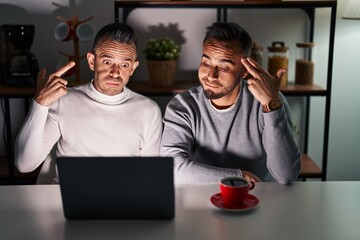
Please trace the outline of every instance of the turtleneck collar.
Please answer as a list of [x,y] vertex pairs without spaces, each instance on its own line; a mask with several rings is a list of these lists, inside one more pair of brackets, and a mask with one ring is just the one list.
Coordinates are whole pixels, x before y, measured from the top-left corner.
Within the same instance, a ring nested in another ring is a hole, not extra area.
[[120,93],[116,95],[112,96],[106,95],[96,90],[93,84],[93,80],[88,84],[87,85],[85,90],[87,95],[94,100],[101,103],[109,105],[117,105],[122,103],[129,99],[131,92],[128,88],[124,87],[123,91]]

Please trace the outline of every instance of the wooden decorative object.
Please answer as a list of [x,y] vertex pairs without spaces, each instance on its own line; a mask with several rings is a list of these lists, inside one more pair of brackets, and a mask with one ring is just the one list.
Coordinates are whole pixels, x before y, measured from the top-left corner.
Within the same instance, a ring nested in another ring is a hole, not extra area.
[[74,68],[75,68],[75,83],[79,83],[81,82],[80,71],[80,60],[86,56],[84,56],[80,57],[79,37],[77,34],[77,29],[80,24],[84,23],[94,18],[90,17],[84,20],[79,20],[77,16],[75,16],[71,19],[69,20],[64,18],[60,16],[57,16],[57,19],[68,25],[69,30],[69,34],[66,38],[62,39],[57,39],[63,41],[67,41],[71,39],[73,43],[73,54],[67,54],[63,52],[60,51],[61,54],[66,56],[69,60],[74,60],[76,64]]
[[151,60],[147,60],[148,72],[149,72],[150,84],[156,86],[171,86],[174,84],[174,80],[176,69],[176,60],[163,61]]

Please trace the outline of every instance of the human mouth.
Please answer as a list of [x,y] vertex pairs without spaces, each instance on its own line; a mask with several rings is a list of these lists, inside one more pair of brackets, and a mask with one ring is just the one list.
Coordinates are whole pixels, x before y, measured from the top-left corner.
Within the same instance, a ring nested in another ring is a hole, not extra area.
[[205,80],[203,78],[203,83],[207,86],[211,88],[218,88],[223,86],[218,82],[216,81],[209,82],[211,81]]
[[121,85],[121,82],[117,81],[107,81],[106,84],[112,86],[116,86]]

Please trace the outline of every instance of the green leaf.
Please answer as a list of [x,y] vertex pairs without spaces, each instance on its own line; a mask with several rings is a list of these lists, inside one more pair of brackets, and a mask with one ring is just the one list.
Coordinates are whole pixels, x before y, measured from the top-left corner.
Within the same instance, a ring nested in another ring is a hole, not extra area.
[[173,40],[169,38],[159,39],[149,38],[146,43],[146,47],[143,51],[144,55],[145,53],[145,58],[149,60],[175,60],[179,58],[180,56],[180,46]]

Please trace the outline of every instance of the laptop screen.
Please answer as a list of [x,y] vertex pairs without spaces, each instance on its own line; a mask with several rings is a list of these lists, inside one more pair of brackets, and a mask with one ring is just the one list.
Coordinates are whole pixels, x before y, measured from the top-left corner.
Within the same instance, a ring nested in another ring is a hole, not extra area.
[[169,157],[58,157],[57,164],[64,214],[67,219],[170,219],[174,218],[175,212],[175,200],[173,172],[173,159]]

